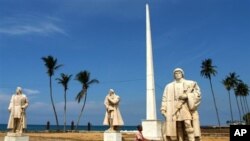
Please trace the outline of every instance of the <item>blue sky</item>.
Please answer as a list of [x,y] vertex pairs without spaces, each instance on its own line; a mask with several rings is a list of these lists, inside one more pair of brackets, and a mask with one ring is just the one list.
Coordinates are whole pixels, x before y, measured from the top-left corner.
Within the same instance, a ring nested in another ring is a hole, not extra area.
[[[213,63],[217,68],[218,73],[212,80],[221,122],[224,126],[230,117],[227,92],[221,82],[229,72],[236,72],[244,82],[250,85],[249,65],[250,41],[250,11],[249,7],[250,1],[244,0],[155,0],[55,0],[25,0],[0,0],[0,123],[7,123],[9,115],[7,109],[10,98],[17,86],[21,86],[29,99],[30,105],[27,110],[29,124],[45,124],[48,120],[55,125],[55,119],[53,113],[49,95],[49,81],[44,64],[40,57],[51,55],[58,59],[58,63],[65,65],[58,70],[53,78],[53,94],[60,125],[63,125],[63,88],[54,80],[62,73],[72,74],[73,78],[69,83],[67,110],[67,121],[68,125],[72,120],[76,122],[82,103],[78,104],[74,98],[81,88],[81,84],[74,79],[75,75],[82,70],[87,70],[91,72],[91,78],[99,79],[100,83],[90,86],[85,110],[80,124],[85,125],[89,122],[95,125],[102,125],[105,111],[103,101],[109,89],[113,88],[121,98],[120,109],[126,125],[136,125],[146,118],[146,64],[145,5],[148,1],[150,8],[153,48],[157,111],[158,119],[163,120],[160,110],[161,98],[165,85],[173,80],[172,70],[177,67],[184,68],[186,79],[197,80],[202,92],[202,102],[199,109],[201,125],[217,125],[216,115],[208,80],[200,76],[201,64],[202,60],[209,58],[213,59]],[[239,118],[234,97],[232,97],[233,110],[235,119]]]

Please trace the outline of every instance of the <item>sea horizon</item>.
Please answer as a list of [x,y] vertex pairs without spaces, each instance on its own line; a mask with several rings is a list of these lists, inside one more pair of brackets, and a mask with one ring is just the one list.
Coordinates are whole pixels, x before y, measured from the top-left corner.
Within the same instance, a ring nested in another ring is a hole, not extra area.
[[[42,124],[44,125],[40,124],[27,124],[27,130],[28,132],[31,131],[37,132],[42,131],[51,130],[49,131],[54,131],[58,130],[58,129],[56,125],[50,125],[48,129],[47,126],[48,125]],[[105,125],[92,125],[91,124],[90,129],[88,129],[89,127],[86,125],[79,125],[77,128],[77,130],[82,131],[80,130],[87,131],[104,131],[108,129],[109,127]],[[121,125],[120,130],[127,130],[131,131],[136,130],[136,126],[138,125],[129,125],[127,126],[122,126]],[[8,131],[7,126],[7,124],[0,124],[0,130],[1,132],[6,131]],[[72,125],[66,125],[66,129],[67,131],[72,130],[73,130],[71,126]],[[59,131],[63,131],[64,129],[64,125],[59,125]],[[75,124],[74,127],[76,127]]]
[[[63,131],[64,129],[64,125],[59,125],[59,130],[56,125],[50,125],[49,129],[48,130],[47,125],[37,124],[27,124],[27,128],[26,131],[29,132],[33,132],[50,131]],[[86,125],[79,125],[77,128],[78,131],[104,131],[108,129],[109,127],[110,126],[104,125],[91,125],[90,128]],[[138,125],[128,125],[124,126],[121,126],[120,129],[122,131],[133,131],[137,130],[136,127]],[[6,132],[8,131],[7,126],[7,124],[0,124],[0,132]],[[219,126],[209,125],[202,125],[201,128],[216,128]],[[66,131],[71,131],[75,129],[72,129],[71,125],[66,125]],[[223,128],[227,128],[230,126],[220,126]]]

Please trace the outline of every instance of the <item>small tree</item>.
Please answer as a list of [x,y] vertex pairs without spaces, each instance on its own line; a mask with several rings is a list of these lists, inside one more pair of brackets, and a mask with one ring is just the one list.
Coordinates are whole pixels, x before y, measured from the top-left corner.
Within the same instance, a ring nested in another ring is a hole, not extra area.
[[230,92],[231,88],[229,78],[227,77],[223,80],[222,81],[222,82],[224,86],[228,92],[229,104],[230,108],[231,120],[232,123],[234,121],[232,111],[231,99]]
[[99,83],[100,82],[96,79],[92,79],[91,81],[90,76],[90,72],[89,72],[85,70],[86,71],[82,71],[77,74],[75,79],[79,81],[82,85],[82,87],[81,91],[77,94],[76,99],[79,104],[83,98],[84,96],[84,100],[81,111],[80,112],[77,123],[76,128],[76,130],[79,124],[80,120],[80,119],[82,115],[86,102],[87,97],[87,93],[89,86],[95,83]]
[[203,78],[208,78],[209,80],[210,85],[212,93],[214,104],[216,112],[218,122],[219,126],[220,127],[221,127],[219,115],[217,106],[215,96],[213,89],[212,80],[211,82],[211,78],[212,74],[214,77],[217,73],[217,72],[215,68],[217,67],[212,65],[212,60],[210,59],[204,59],[206,60],[202,61],[201,70],[201,76],[205,77]]
[[250,125],[250,113],[248,113],[244,115],[243,118],[243,119],[247,125]]
[[66,94],[68,87],[68,83],[70,80],[72,75],[68,75],[63,73],[61,73],[61,78],[59,78],[55,79],[59,81],[57,82],[62,85],[64,89],[64,132],[66,132],[66,103],[67,99]]
[[[249,89],[248,85],[243,82],[240,82],[237,86],[235,90],[235,94],[238,96],[244,97],[248,95],[249,93]],[[240,99],[242,108],[243,109],[245,109],[243,107],[242,99],[241,101]],[[243,110],[243,114],[244,112],[244,110]],[[246,114],[248,112],[247,110]]]
[[[222,82],[228,92],[229,102],[230,106],[231,118],[232,123],[234,119],[233,120],[232,108],[231,103],[231,99],[230,92],[232,88],[234,90],[238,84],[238,83],[242,81],[240,80],[238,75],[234,72],[230,73],[229,73],[228,77],[227,75],[226,77]],[[241,117],[241,113],[240,111],[238,101],[236,96],[237,107],[238,107],[240,117]]]
[[59,126],[58,119],[54,103],[52,93],[52,77],[54,74],[55,70],[56,70],[62,66],[63,65],[57,65],[57,59],[52,56],[48,55],[50,56],[40,58],[44,61],[44,62],[47,69],[47,73],[49,77],[49,81],[50,93],[50,97],[54,113],[56,121],[57,129],[59,129]]

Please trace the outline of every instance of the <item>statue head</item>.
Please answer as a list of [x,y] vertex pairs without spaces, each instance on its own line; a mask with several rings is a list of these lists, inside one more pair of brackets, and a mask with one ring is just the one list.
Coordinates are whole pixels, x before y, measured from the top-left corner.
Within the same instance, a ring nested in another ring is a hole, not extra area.
[[16,90],[16,94],[22,94],[22,88],[21,87],[17,87]]
[[176,78],[175,74],[177,73],[175,72],[181,72],[182,76],[183,79],[184,77],[184,71],[180,68],[176,68],[175,70],[174,68],[173,75],[174,73],[174,78]]
[[115,93],[113,89],[110,89],[109,92],[109,94],[111,94]]

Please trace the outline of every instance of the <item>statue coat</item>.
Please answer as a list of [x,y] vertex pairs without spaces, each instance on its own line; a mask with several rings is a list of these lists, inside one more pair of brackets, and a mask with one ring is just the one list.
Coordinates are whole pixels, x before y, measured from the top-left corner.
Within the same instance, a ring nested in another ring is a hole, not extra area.
[[[18,98],[18,95],[17,94],[13,94],[11,98],[10,103],[8,109],[10,112],[10,114],[7,128],[10,129],[12,129],[14,126],[14,117],[18,118],[22,118],[23,120],[22,125],[23,123],[22,127],[24,128],[27,128],[26,116],[26,112],[25,111],[28,106],[28,100],[26,96],[27,95],[21,94]],[[22,108],[24,109],[22,114]]]
[[120,97],[118,95],[114,94],[115,95],[110,95],[108,94],[105,99],[104,102],[104,104],[106,108],[105,119],[104,117],[103,125],[109,125],[109,114],[108,112],[112,110],[113,114],[113,126],[117,126],[124,125],[124,124],[119,108]]
[[[165,129],[166,127],[165,135],[168,136],[175,138],[177,135],[176,118],[173,118],[176,116],[173,116],[176,111],[178,111],[178,108],[177,110],[176,106],[179,101],[176,100],[175,95],[175,81],[172,82],[166,85],[166,87],[165,87],[162,99],[162,103],[161,110],[165,110],[166,112],[166,116]],[[197,109],[200,103],[201,99],[200,93],[200,89],[196,82],[189,80],[185,80],[184,78],[183,83],[184,85],[185,83],[185,87],[195,86],[192,92],[187,93],[188,99],[182,106],[184,107],[182,108],[187,108],[190,113],[190,114],[188,113],[189,116],[182,115],[184,116],[184,119],[189,119],[191,114],[191,118],[194,130],[194,134],[196,138],[197,137],[201,135],[199,119],[199,115],[198,114]],[[177,114],[180,114],[180,112],[177,112]]]

